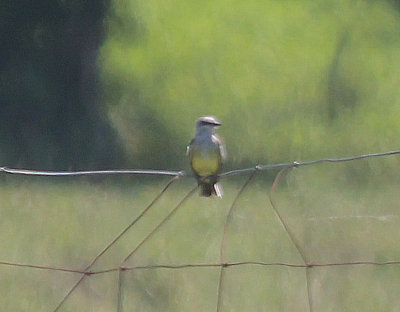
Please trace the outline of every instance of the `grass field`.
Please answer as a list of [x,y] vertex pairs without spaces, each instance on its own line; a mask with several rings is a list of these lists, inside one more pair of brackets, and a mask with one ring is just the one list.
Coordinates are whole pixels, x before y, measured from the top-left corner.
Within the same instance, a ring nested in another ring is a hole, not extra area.
[[[168,180],[164,178],[143,181],[141,177],[95,181],[91,179],[46,179],[8,176],[2,178],[0,190],[0,236],[0,260],[5,261],[83,270],[97,254],[145,208],[161,190]],[[386,160],[372,160],[348,164],[322,165],[292,170],[279,186],[274,196],[278,208],[309,263],[330,263],[364,261],[385,261],[400,260],[399,197],[400,178],[382,173]],[[246,176],[223,181],[226,196],[222,200],[201,198],[196,193],[127,261],[126,266],[201,264],[220,263],[220,251],[224,225],[228,211]],[[121,293],[123,311],[216,311],[220,267],[203,267],[199,268],[169,269],[164,268],[127,270],[122,272]],[[280,262],[302,264],[303,261],[273,210],[268,197],[271,181],[265,173],[259,173],[237,201],[227,228],[226,262],[247,261]],[[400,265],[355,265],[309,268],[313,311],[400,311]],[[222,294],[222,311],[308,311],[305,269],[280,266],[241,265],[226,268]],[[0,304],[5,311],[52,311],[82,275],[75,273],[0,265]],[[92,271],[116,267],[176,205],[195,184],[191,179],[183,179],[174,184],[136,225],[100,258]],[[118,298],[118,270],[107,273],[87,276],[59,311],[116,311]]]

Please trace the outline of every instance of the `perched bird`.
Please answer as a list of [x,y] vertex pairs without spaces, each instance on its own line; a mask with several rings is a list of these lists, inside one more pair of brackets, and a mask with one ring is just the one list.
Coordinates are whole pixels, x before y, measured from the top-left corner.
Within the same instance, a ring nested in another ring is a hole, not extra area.
[[200,187],[200,195],[208,197],[213,194],[221,198],[223,194],[221,186],[218,183],[218,175],[220,172],[222,167],[222,163],[225,158],[225,150],[221,141],[215,132],[215,128],[221,126],[221,122],[216,117],[210,116],[200,117],[196,122],[195,131],[195,135],[187,148],[187,150],[190,160],[192,169]]

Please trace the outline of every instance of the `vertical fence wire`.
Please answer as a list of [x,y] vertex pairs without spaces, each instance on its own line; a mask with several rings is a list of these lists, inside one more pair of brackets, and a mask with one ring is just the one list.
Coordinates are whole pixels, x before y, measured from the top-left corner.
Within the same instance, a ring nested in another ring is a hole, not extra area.
[[223,300],[222,299],[224,287],[225,273],[227,266],[225,265],[226,261],[226,252],[227,240],[228,228],[231,222],[233,214],[234,209],[239,199],[245,190],[252,180],[256,173],[255,170],[246,180],[238,192],[231,205],[228,212],[223,229],[223,233],[220,250],[220,263],[222,264],[220,268],[220,275],[218,284],[217,297],[217,307],[216,311],[218,312],[222,311],[222,304]]
[[94,265],[100,257],[106,253],[116,242],[136,224],[163,195],[172,184],[180,178],[177,176],[168,181],[168,182],[158,194],[154,198],[151,202],[132,222],[127,226],[108,244],[106,246],[102,251],[95,256],[88,266],[84,270],[86,273],[82,275],[78,281],[74,285],[67,293],[59,303],[53,311],[57,312],[76,289],[83,281],[87,275],[91,275],[89,271]]
[[121,263],[121,267],[123,267],[126,263],[143,245],[161,228],[167,221],[171,219],[171,218],[184,203],[190,198],[193,193],[197,190],[198,186],[196,186],[186,194],[183,198],[174,208],[146,237],[125,257]]
[[309,271],[311,268],[308,263],[307,255],[301,247],[294,234],[291,230],[281,213],[279,212],[274,196],[279,185],[281,181],[289,172],[293,168],[287,168],[280,170],[275,179],[271,187],[269,195],[271,205],[281,224],[288,235],[290,240],[295,247],[302,259],[304,263],[305,267],[305,273],[307,294],[309,310],[311,312],[313,312],[313,305],[311,284],[310,275]]
[[122,268],[119,268],[118,273],[118,283],[117,302],[117,312],[123,312],[123,295],[124,271]]
[[186,194],[183,198],[171,211],[145,238],[124,258],[120,265],[119,275],[118,290],[118,302],[117,304],[118,308],[117,312],[122,312],[123,310],[122,281],[125,263],[150,239],[166,222],[172,218],[172,217],[185,202],[190,198],[193,193],[197,190],[198,186],[196,186]]

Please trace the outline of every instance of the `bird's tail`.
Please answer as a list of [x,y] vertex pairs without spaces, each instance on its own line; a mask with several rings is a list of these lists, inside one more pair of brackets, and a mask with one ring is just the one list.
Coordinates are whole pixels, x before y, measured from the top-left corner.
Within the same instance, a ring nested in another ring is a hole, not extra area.
[[220,198],[222,198],[223,194],[222,188],[220,184],[218,183],[201,183],[200,186],[200,192],[201,196],[209,197],[212,195],[214,195]]

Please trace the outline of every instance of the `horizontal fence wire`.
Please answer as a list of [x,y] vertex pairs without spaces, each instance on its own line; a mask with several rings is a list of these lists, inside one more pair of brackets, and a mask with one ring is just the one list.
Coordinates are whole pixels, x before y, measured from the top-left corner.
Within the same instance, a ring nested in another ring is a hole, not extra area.
[[[157,175],[168,176],[189,177],[193,177],[193,175],[189,174],[182,170],[180,171],[159,170],[151,169],[115,169],[103,170],[81,171],[49,171],[26,169],[9,168],[4,166],[0,168],[0,173],[19,175],[38,176],[80,176],[103,175]],[[254,167],[233,170],[221,173],[219,176],[222,178],[236,175],[247,174],[256,171],[262,171],[292,167],[297,167],[320,164],[321,163],[332,163],[345,162],[369,158],[394,155],[400,154],[400,150],[378,153],[364,154],[355,156],[340,158],[328,158],[303,162],[297,161],[267,165],[258,165]]]
[[161,264],[137,266],[122,266],[114,267],[102,270],[87,271],[67,268],[41,265],[26,264],[4,261],[0,261],[0,265],[34,269],[56,271],[89,275],[94,275],[107,273],[121,270],[126,271],[157,269],[179,269],[202,268],[218,268],[240,266],[244,265],[265,266],[275,266],[299,268],[327,267],[338,266],[372,265],[378,266],[389,265],[399,265],[400,261],[385,261],[381,262],[377,261],[351,261],[345,262],[323,263],[309,263],[305,264],[301,263],[272,262],[252,261],[242,261],[218,263],[198,263],[171,265]]
[[170,171],[164,170],[142,169],[112,169],[108,170],[88,171],[46,171],[26,169],[17,169],[5,167],[0,167],[0,173],[14,174],[17,175],[40,176],[58,176],[62,177],[67,176],[81,176],[104,175],[121,175],[125,174],[132,175],[153,175],[176,176],[183,176],[186,174],[182,171]]
[[[59,303],[53,311],[58,311],[87,276],[119,271],[118,294],[118,306],[117,311],[122,311],[122,289],[123,285],[122,278],[125,271],[156,269],[173,269],[206,268],[214,267],[220,269],[220,276],[218,290],[217,312],[222,309],[222,295],[224,282],[225,268],[229,267],[250,265],[257,266],[279,266],[305,269],[309,312],[313,311],[312,296],[310,284],[309,270],[315,267],[351,266],[360,265],[399,265],[400,261],[355,261],[324,263],[314,263],[309,261],[278,209],[273,195],[282,177],[292,168],[327,163],[339,163],[377,157],[395,155],[400,154],[400,150],[376,153],[340,158],[328,158],[310,161],[298,162],[300,161],[267,165],[258,165],[254,167],[228,171],[220,174],[221,179],[237,175],[252,174],[247,179],[234,198],[226,217],[220,249],[220,263],[208,263],[167,265],[163,264],[136,266],[126,266],[127,260],[161,228],[193,193],[197,187],[188,192],[163,220],[158,223],[150,232],[121,262],[119,266],[100,270],[91,270],[95,263],[123,236],[142,218],[165,193],[174,182],[182,178],[194,176],[183,171],[156,170],[150,169],[119,169],[84,171],[49,171],[0,167],[0,173],[17,175],[59,177],[74,176],[115,175],[151,175],[168,176],[173,177],[135,219],[134,219],[109,243],[91,260],[84,270],[51,266],[20,263],[0,260],[0,265],[34,269],[67,272],[81,275],[80,279],[76,282]],[[248,261],[230,262],[226,260],[225,250],[227,242],[226,236],[229,224],[232,218],[232,213],[237,201],[256,173],[274,169],[281,169],[277,175],[272,185],[269,197],[274,211],[289,237],[302,259],[303,263]]]

